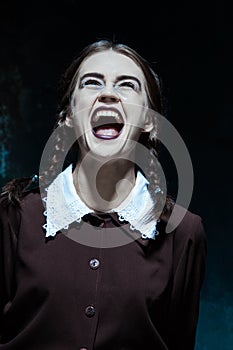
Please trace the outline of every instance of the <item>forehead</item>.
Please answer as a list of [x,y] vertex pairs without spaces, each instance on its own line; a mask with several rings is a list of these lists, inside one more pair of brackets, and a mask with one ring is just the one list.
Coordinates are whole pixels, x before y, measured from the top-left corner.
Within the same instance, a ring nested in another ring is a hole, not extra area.
[[110,50],[106,50],[106,51],[95,53],[85,58],[80,67],[79,76],[87,73],[96,72],[100,73],[104,75],[118,76],[123,75],[132,75],[138,78],[139,80],[144,81],[144,75],[141,69],[132,59],[128,57],[123,54]]

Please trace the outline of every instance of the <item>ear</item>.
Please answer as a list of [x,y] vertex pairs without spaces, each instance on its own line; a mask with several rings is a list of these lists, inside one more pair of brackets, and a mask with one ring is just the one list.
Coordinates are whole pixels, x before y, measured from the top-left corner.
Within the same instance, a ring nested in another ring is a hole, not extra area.
[[153,129],[154,125],[153,126],[152,118],[150,113],[146,113],[145,119],[145,123],[142,131],[145,132],[149,132]]
[[65,121],[65,125],[68,127],[73,128],[74,126],[73,119],[71,115],[67,115]]

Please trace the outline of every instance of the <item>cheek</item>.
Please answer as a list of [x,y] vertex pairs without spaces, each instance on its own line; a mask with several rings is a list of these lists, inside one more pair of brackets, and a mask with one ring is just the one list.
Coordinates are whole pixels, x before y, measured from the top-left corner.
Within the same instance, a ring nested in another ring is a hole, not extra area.
[[92,106],[90,99],[91,98],[80,97],[82,98],[75,99],[73,109],[74,123],[77,125],[85,124],[88,122],[90,113]]
[[84,97],[78,98],[76,98],[74,102],[74,107],[76,114],[79,114],[77,115],[84,113],[82,112],[86,113],[85,112],[88,108],[89,107],[90,107],[89,103],[88,103],[90,100]]
[[146,108],[145,108],[141,105],[136,105],[131,104],[133,105],[128,105],[128,107],[126,111],[128,124],[129,124],[133,127],[138,127],[140,128],[144,126],[145,120],[145,116]]
[[76,93],[75,100],[76,105],[78,105],[85,108],[85,107],[87,108],[91,106],[97,98],[98,94],[96,91],[86,90],[81,90]]

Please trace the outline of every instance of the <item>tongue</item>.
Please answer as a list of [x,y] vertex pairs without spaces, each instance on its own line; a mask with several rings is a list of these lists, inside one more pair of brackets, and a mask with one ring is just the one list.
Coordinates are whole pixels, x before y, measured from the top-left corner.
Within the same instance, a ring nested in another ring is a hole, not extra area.
[[111,126],[107,127],[109,126],[101,126],[103,127],[99,127],[95,132],[96,135],[100,137],[109,138],[115,137],[119,134],[118,130]]

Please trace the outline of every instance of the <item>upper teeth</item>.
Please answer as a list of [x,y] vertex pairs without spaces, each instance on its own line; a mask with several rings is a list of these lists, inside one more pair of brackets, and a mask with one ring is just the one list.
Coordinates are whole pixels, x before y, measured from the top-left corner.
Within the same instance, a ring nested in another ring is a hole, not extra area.
[[121,121],[121,119],[118,113],[114,111],[108,110],[101,110],[99,111],[98,111],[94,117],[94,120],[95,122],[99,120],[100,117],[113,117],[117,119],[115,120]]
[[105,110],[103,111],[98,111],[97,114],[98,117],[103,116],[110,116],[118,118],[116,117],[118,117],[118,113],[110,110]]

